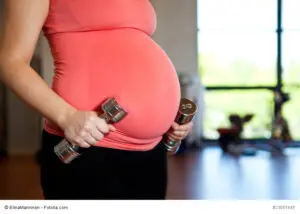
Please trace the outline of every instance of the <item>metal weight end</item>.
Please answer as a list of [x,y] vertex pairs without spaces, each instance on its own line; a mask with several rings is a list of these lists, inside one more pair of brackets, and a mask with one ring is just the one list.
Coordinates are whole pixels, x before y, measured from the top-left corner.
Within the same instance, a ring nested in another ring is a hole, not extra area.
[[[191,122],[197,110],[197,107],[195,103],[190,100],[186,98],[182,98],[180,102],[180,104],[178,112],[175,120],[176,122],[177,123],[182,125]],[[181,142],[182,141],[179,141],[175,142],[167,138],[167,139],[164,140],[164,144],[168,154],[172,155],[176,154],[179,149]]]
[[196,113],[197,112],[197,108],[196,104],[192,101],[186,98],[182,98],[180,102],[179,110],[178,111],[175,121],[179,124],[185,124],[191,121]]
[[172,141],[168,140],[170,141],[166,141],[166,143],[164,143],[166,150],[168,155],[173,155],[177,153],[179,149],[181,142],[182,141]]
[[57,156],[60,160],[66,164],[68,164],[73,160],[79,156],[80,156],[80,152],[79,154],[77,151],[79,147],[77,146],[72,146],[65,138],[63,141],[58,144],[58,145],[54,147],[54,151]]
[[128,114],[118,103],[115,98],[110,98],[104,102],[102,106],[102,109],[104,113],[108,118],[109,122],[114,123],[116,123],[122,120]]

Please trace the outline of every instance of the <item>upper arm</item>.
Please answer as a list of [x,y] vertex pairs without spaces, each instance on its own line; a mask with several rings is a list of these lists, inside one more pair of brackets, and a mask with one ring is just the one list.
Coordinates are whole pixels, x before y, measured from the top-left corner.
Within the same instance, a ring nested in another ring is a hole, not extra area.
[[6,0],[4,10],[4,23],[2,32],[0,44],[0,60],[1,58],[5,61],[13,60],[21,60],[29,63],[33,54],[37,42],[43,25],[47,16],[48,12],[49,4],[49,0]]

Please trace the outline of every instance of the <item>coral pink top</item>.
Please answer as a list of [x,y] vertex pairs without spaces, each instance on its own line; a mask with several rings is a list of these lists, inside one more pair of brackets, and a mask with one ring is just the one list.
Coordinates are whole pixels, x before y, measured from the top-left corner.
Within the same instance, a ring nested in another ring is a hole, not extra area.
[[[157,145],[165,132],[169,129],[176,116],[180,100],[180,87],[176,72],[172,63],[164,51],[150,38],[156,27],[156,19],[155,12],[149,0],[50,0],[50,6],[49,13],[44,25],[43,31],[49,42],[54,60],[55,70],[52,87],[55,92],[72,105],[81,110],[93,110],[108,97],[115,97],[121,106],[128,111],[128,116],[115,126],[118,131],[110,133],[97,143],[97,146],[126,150],[138,150],[143,151],[151,149]],[[45,130],[53,134],[64,136],[63,132],[54,124],[46,120],[45,125]]]

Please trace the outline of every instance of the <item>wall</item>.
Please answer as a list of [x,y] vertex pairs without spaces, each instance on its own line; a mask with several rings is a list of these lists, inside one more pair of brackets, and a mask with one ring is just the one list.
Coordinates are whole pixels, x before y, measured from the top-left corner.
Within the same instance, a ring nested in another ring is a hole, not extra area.
[[197,75],[197,0],[151,0],[156,12],[157,16],[157,28],[153,38],[160,44],[170,57],[176,68],[179,74],[184,73],[194,74]]
[[50,50],[48,42],[44,36],[42,35],[41,34],[40,41],[40,51],[42,62],[41,60],[42,74],[44,79],[48,84],[50,86],[52,82],[52,78],[54,74],[53,72],[54,70],[53,63],[53,59]]

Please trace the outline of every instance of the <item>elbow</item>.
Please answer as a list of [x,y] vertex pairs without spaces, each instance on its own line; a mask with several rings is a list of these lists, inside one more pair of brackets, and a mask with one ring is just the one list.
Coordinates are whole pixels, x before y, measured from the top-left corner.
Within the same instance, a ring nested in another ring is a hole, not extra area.
[[7,56],[0,55],[0,80],[3,84],[7,85],[14,77],[16,62],[9,57]]
[[19,59],[16,57],[9,55],[11,54],[6,54],[2,52],[0,52],[0,77],[1,81],[4,77],[4,76],[8,76],[8,73],[13,72],[15,70],[16,66],[21,65],[19,64],[24,64],[23,60]]
[[12,70],[10,69],[9,68],[9,62],[7,58],[8,57],[6,57],[1,54],[0,55],[0,80],[3,81],[4,81],[5,76],[8,76],[5,74],[9,71],[7,70]]
[[8,57],[8,55],[3,52],[5,51],[0,51],[0,71],[1,77],[3,73],[7,70],[8,64],[10,64],[10,57]]
[[7,56],[3,56],[1,53],[0,58],[0,81],[5,84],[13,77],[12,72],[14,72],[16,70],[15,67],[17,65],[17,61],[14,60]]
[[2,74],[3,66],[4,66],[3,63],[5,62],[4,57],[4,55],[2,51],[0,49],[0,71]]

